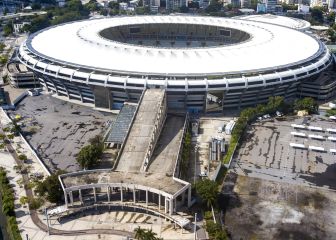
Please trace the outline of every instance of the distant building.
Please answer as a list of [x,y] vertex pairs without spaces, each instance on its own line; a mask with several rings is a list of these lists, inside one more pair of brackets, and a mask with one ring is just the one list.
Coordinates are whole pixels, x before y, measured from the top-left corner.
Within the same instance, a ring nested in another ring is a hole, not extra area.
[[311,0],[310,5],[310,7],[322,6],[326,6],[328,5],[328,1],[330,0]]
[[329,11],[331,9],[336,9],[336,1],[334,0],[327,0],[328,7]]
[[20,63],[14,62],[12,62],[7,64],[7,70],[10,84],[14,87],[19,88],[30,88],[34,87],[35,88],[40,86],[38,79],[37,79],[32,71],[28,70],[26,66]]
[[241,5],[240,7],[243,8],[249,8],[251,5],[251,0],[242,0],[240,1]]
[[253,9],[243,8],[238,10],[245,15],[254,14],[255,12],[255,10]]
[[270,13],[275,12],[277,3],[277,0],[265,0],[266,8],[266,12]]
[[307,5],[299,4],[298,7],[298,12],[300,13],[304,13],[305,14],[309,13],[310,9],[311,8]]
[[187,3],[186,0],[166,0],[166,9],[169,10],[174,10],[178,9],[183,6],[186,6]]
[[257,13],[266,13],[266,4],[264,3],[258,3],[257,6]]
[[154,13],[158,13],[159,11],[159,6],[151,5],[150,8],[150,12]]

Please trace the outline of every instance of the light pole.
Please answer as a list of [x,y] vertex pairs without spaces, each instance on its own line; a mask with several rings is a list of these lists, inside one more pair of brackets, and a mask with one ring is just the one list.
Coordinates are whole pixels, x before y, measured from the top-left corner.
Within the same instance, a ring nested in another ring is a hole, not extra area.
[[194,230],[194,240],[198,239],[197,238],[197,213],[195,213],[195,217]]

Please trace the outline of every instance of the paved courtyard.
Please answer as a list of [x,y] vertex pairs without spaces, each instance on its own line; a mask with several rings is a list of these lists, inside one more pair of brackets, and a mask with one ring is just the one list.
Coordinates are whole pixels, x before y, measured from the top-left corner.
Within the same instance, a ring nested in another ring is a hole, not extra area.
[[75,158],[81,147],[87,144],[88,140],[94,136],[101,133],[109,120],[114,120],[115,116],[110,113],[104,113],[90,108],[67,102],[54,98],[49,95],[41,95],[34,97],[27,96],[18,106],[16,111],[9,112],[13,115],[21,115],[23,119],[21,120],[23,133],[27,139],[40,156],[41,158],[51,170],[62,169],[69,171],[73,171],[80,170]]
[[[300,117],[288,117],[284,119],[278,119],[265,120],[254,123],[248,128],[245,138],[238,153],[237,160],[234,170],[242,175],[267,179],[322,187],[330,189],[336,189],[336,157],[329,151],[336,148],[336,142],[328,139],[328,137],[336,137],[336,133],[329,133],[326,129],[336,127],[335,123],[317,116],[307,117],[305,121]],[[306,122],[306,129],[298,129],[291,126],[293,124],[301,124]],[[295,148],[291,147],[289,143],[301,144],[305,146],[305,149]],[[309,146],[320,147],[324,148],[324,151],[316,151],[309,149]],[[308,129],[308,127],[321,127],[323,131],[313,131]],[[306,137],[294,136],[293,132],[304,134]],[[310,135],[319,136],[324,140],[313,139]]]

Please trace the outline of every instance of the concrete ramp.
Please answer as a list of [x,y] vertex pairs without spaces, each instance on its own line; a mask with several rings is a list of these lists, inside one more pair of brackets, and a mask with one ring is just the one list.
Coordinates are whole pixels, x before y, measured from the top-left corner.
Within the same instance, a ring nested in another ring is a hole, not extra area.
[[131,172],[135,172],[144,171],[147,167],[157,140],[162,128],[162,126],[166,116],[166,97],[165,90],[159,89],[147,89],[145,92],[139,104],[138,110],[123,148],[116,171]]

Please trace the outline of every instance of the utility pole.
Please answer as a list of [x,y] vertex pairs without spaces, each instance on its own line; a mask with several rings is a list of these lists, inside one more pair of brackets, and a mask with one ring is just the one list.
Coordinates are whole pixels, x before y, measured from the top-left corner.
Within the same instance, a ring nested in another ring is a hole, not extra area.
[[45,208],[45,212],[46,218],[47,223],[48,235],[50,235],[50,230],[49,221],[48,217],[47,208]]
[[194,240],[197,240],[197,213],[195,213],[195,217],[194,230]]

